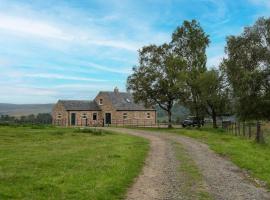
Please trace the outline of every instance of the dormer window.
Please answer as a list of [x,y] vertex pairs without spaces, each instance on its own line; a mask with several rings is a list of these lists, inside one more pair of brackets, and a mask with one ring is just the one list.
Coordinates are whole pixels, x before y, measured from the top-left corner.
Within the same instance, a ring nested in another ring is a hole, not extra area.
[[103,105],[103,99],[99,99],[99,105]]

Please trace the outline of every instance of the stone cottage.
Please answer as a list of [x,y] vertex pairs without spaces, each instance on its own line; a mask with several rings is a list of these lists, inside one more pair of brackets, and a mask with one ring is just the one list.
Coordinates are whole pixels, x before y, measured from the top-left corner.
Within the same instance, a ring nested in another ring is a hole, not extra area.
[[146,126],[151,126],[156,124],[156,111],[153,107],[147,108],[144,105],[135,103],[131,94],[126,92],[121,92],[116,88],[111,92],[100,91],[93,101],[69,100],[59,100],[53,109],[52,113],[53,121],[53,125],[66,127],[71,126],[102,126],[117,125],[121,126],[123,125]]

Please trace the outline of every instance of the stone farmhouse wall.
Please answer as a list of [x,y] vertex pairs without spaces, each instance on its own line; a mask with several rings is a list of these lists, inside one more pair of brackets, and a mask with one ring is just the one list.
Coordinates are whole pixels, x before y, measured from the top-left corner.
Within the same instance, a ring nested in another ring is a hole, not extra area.
[[[116,110],[110,101],[108,96],[104,93],[99,93],[94,100],[102,110],[98,111],[66,111],[62,103],[57,103],[54,107],[52,113],[53,121],[53,125],[66,127],[71,126],[71,117],[72,113],[76,113],[76,121],[74,126],[106,126],[105,119],[105,113],[111,113],[111,125],[120,126],[130,125],[135,126],[152,126],[156,124],[156,110],[131,110],[133,111],[127,110]],[[93,120],[93,115],[95,112],[97,115],[97,120]],[[102,104],[100,104],[100,99],[102,99]]]

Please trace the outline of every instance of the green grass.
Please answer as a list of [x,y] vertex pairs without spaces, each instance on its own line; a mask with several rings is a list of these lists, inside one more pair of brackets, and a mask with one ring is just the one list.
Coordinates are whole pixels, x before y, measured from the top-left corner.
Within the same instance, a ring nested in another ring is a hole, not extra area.
[[203,177],[194,161],[192,159],[190,155],[188,155],[188,152],[183,148],[181,144],[174,142],[173,145],[177,158],[178,159],[180,163],[179,167],[179,171],[182,182],[181,188],[182,196],[186,199],[190,199],[194,200],[196,199],[203,200],[207,200],[212,199],[203,181]]
[[270,189],[270,144],[258,144],[251,140],[231,135],[220,129],[219,130],[207,129],[195,130],[197,129],[172,129],[144,128],[144,130],[158,131],[166,133],[167,132],[178,134],[190,137],[196,139],[209,145],[212,150],[230,160],[241,168],[247,170],[252,176],[261,180],[266,183],[268,188]]
[[72,129],[53,128],[41,127],[0,127],[0,199],[69,199],[89,199],[93,200],[100,199],[105,200],[122,199],[127,189],[140,171],[149,147],[147,141],[141,138],[109,132],[95,133],[94,134],[90,131],[80,131]]

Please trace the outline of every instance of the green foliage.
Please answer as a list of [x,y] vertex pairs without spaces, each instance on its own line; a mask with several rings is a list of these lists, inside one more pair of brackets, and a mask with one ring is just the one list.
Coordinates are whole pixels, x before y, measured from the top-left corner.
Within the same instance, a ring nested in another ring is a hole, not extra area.
[[200,83],[199,79],[200,75],[206,71],[206,64],[207,60],[206,53],[206,49],[210,42],[209,37],[204,31],[200,25],[195,19],[190,22],[188,21],[184,21],[182,26],[177,28],[175,32],[173,33],[171,45],[172,45],[175,53],[182,58],[183,58],[186,63],[186,73],[185,86],[186,84],[184,99],[180,99],[180,102],[184,104],[191,112],[199,118],[203,117],[204,113],[203,103],[200,96]]
[[80,128],[78,129],[77,129],[73,132],[80,133],[87,133],[98,136],[99,134],[99,136],[108,134],[112,134],[112,132],[110,131],[105,130],[101,129],[91,128]]
[[0,199],[72,199],[95,199],[114,200],[123,199],[127,189],[140,171],[147,153],[148,147],[148,142],[142,138],[120,134],[106,134],[102,137],[97,136],[90,134],[78,133],[74,133],[74,129],[56,128],[36,129],[32,129],[28,127],[0,127]]
[[[193,103],[197,103],[197,98],[195,87],[193,83],[198,74],[206,70],[206,56],[205,51],[209,41],[208,37],[198,23],[194,19],[190,22],[185,20],[182,26],[176,29],[172,36],[172,41],[168,44],[164,44],[160,46],[154,45],[144,46],[139,52],[139,66],[133,68],[133,74],[127,78],[127,88],[133,92],[133,95],[136,102],[142,102],[146,105],[157,105],[168,113],[169,128],[171,125],[172,108],[176,101],[187,99],[191,98]],[[187,91],[191,91],[191,93],[187,93]]]
[[0,118],[0,125],[3,124],[7,124],[11,125],[18,124],[16,125],[23,124],[42,124],[47,125],[52,123],[52,118],[51,114],[47,113],[38,113],[40,114],[36,115],[31,114],[27,116],[16,117],[7,115],[1,115]]
[[225,115],[231,112],[231,107],[230,92],[227,86],[223,75],[218,70],[212,69],[200,74],[200,76],[198,79],[200,84],[199,85],[200,97],[202,104],[202,106],[205,110],[206,114],[207,114],[212,117],[213,123],[213,127],[217,129],[217,117]]
[[243,33],[238,36],[231,36],[227,38],[227,45],[226,49],[227,57],[223,62],[222,67],[227,76],[229,82],[233,90],[236,102],[237,114],[243,119],[269,119],[270,115],[270,38],[270,19],[261,18],[251,27],[246,27]]

